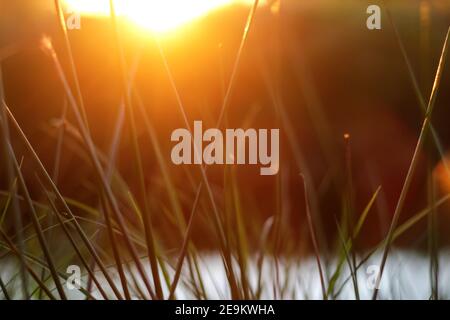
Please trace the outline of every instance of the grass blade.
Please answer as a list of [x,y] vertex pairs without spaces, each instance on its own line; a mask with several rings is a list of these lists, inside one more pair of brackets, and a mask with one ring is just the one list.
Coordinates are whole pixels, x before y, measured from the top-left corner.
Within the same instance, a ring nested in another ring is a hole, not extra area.
[[[396,228],[410,185],[418,163],[419,155],[421,151],[430,127],[430,120],[434,107],[445,63],[448,50],[448,42],[450,31],[449,27],[445,40],[442,51],[431,94],[422,127],[413,156],[403,186],[401,193],[396,206],[389,231],[387,237],[382,259],[380,265],[379,281],[381,280],[391,244],[393,239],[394,232]],[[379,290],[380,289],[375,289],[371,299],[376,300]]]
[[154,237],[154,233],[151,220],[150,210],[146,188],[140,149],[138,143],[137,132],[134,112],[131,100],[131,96],[128,88],[126,76],[127,70],[123,49],[119,33],[114,5],[114,1],[110,0],[109,4],[114,33],[118,54],[122,84],[125,97],[125,107],[128,113],[129,122],[131,127],[131,138],[133,146],[135,161],[139,179],[140,195],[140,199],[143,204],[144,210],[142,217],[148,254],[157,298],[159,299],[163,299],[162,287],[158,269],[158,262],[156,256]]
[[320,257],[320,251],[316,236],[316,234],[309,205],[309,201],[307,189],[307,185],[304,176],[302,176],[304,191],[305,202],[307,219],[308,223],[309,230],[313,246],[317,265],[319,272],[320,280],[322,291],[323,299],[327,300],[326,288],[322,265]]
[[91,254],[102,271],[106,280],[111,287],[117,297],[120,299],[121,295],[114,284],[105,267],[85,233],[75,218],[72,212],[64,198],[61,194],[51,178],[49,174],[40,160],[34,149],[31,145],[28,139],[22,130],[11,111],[6,104],[4,104],[5,110],[9,119],[12,123],[26,147],[26,148],[31,154],[33,159],[37,164],[39,169],[43,175],[47,183],[50,185],[53,192],[56,196],[58,200],[63,206],[65,211],[69,216],[82,239]]

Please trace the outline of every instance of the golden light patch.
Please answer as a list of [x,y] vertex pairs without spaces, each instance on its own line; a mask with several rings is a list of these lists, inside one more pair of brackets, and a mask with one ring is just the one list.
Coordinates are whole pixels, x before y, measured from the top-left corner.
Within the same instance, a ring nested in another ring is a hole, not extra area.
[[450,158],[448,155],[445,159],[441,160],[438,164],[434,169],[434,176],[441,191],[445,193],[450,193]]
[[[226,0],[125,0],[114,0],[114,5],[117,15],[124,17],[140,26],[155,32],[164,32],[172,30],[191,21],[206,15],[212,11],[235,3],[248,3],[248,1]],[[110,14],[110,5],[109,0],[64,0],[67,10],[73,12],[77,12],[82,15],[99,16],[106,16]]]

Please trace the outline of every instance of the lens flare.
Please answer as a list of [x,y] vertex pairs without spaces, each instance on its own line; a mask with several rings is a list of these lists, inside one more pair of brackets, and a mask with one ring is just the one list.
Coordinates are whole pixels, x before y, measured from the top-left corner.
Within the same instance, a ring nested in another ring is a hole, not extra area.
[[[214,10],[239,2],[243,3],[247,1],[227,0],[114,0],[114,6],[117,14],[130,20],[140,26],[155,32],[164,32],[172,30],[191,21],[199,18]],[[81,15],[96,16],[106,16],[110,14],[109,0],[64,0],[68,12],[80,13]]]

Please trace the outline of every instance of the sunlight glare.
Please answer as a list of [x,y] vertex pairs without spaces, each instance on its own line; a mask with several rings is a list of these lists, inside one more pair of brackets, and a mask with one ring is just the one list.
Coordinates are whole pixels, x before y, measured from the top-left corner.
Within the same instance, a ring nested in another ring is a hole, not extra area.
[[[138,25],[155,32],[164,32],[172,30],[191,21],[201,17],[212,11],[237,2],[244,2],[246,1],[228,0],[114,0],[114,4],[117,14],[125,17]],[[110,14],[109,0],[64,0],[69,12],[77,12],[83,15],[98,16],[105,16]]]

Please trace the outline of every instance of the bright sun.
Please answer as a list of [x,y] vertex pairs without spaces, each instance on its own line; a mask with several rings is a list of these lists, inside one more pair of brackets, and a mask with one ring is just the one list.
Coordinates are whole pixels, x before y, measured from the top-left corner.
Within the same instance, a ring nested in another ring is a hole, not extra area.
[[[235,0],[114,0],[114,4],[117,14],[125,17],[139,25],[155,32],[164,32],[172,30],[188,22],[203,16],[211,11],[239,1]],[[109,0],[65,0],[68,10],[74,12],[78,12],[83,15],[94,15],[98,16],[105,15],[109,15],[110,11],[109,4]]]

